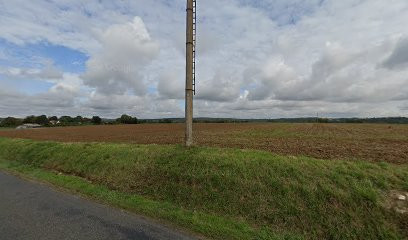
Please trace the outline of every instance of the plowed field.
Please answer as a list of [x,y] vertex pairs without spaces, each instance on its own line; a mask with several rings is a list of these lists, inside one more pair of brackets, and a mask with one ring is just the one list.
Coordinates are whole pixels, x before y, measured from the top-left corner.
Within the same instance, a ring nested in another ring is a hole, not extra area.
[[[408,125],[341,124],[265,124],[194,124],[196,144],[205,146],[228,147],[247,149],[260,149],[280,154],[297,156],[302,155],[326,159],[336,159],[363,160],[379,162],[388,162],[400,164],[408,163]],[[142,124],[136,125],[90,126],[20,130],[0,131],[0,137],[22,138],[38,140],[49,140],[67,142],[119,142],[143,144],[182,144],[184,135],[184,126],[180,124]]]

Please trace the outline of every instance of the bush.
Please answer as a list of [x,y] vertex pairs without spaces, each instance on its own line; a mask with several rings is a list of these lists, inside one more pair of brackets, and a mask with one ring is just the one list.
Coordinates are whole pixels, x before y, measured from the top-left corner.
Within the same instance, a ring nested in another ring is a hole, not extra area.
[[58,121],[58,117],[56,116],[51,116],[53,117],[49,117],[49,121]]
[[27,116],[23,121],[24,124],[32,124],[47,125],[49,124],[49,120],[46,115],[37,116],[31,115],[32,116]]
[[318,118],[318,123],[329,123],[329,119],[325,118]]
[[116,120],[118,123],[125,124],[138,124],[138,119],[136,117],[132,117],[125,114],[124,113],[121,117]]
[[77,123],[82,123],[83,119],[83,117],[82,116],[78,116],[74,118],[74,121]]
[[92,119],[92,123],[98,125],[100,125],[102,123],[102,119],[98,116],[93,116]]
[[74,121],[74,119],[72,117],[68,116],[63,116],[61,117],[60,117],[59,121],[62,123],[73,123]]
[[20,125],[24,122],[20,119],[15,118],[11,117],[9,117],[2,120],[4,121],[1,121],[0,126],[1,127],[15,127]]
[[29,116],[27,116],[23,121],[24,124],[32,124],[36,123],[35,120],[36,122],[36,117],[33,115]]
[[44,125],[48,125],[49,123],[49,121],[46,115],[42,115],[37,117],[36,116],[35,123],[37,124]]

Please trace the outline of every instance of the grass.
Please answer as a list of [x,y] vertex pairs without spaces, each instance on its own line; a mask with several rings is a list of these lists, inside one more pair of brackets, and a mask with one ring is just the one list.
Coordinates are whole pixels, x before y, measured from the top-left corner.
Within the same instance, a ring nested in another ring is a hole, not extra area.
[[[286,157],[260,151],[196,147],[188,149],[178,146],[72,143],[38,142],[27,140],[14,140],[0,138],[0,168],[17,171],[81,193],[104,202],[124,208],[156,218],[167,220],[175,224],[214,239],[404,239],[408,234],[407,224],[408,220],[407,215],[399,215],[384,207],[387,195],[391,190],[408,191],[408,166],[383,163],[371,163],[359,161],[331,161],[302,157]],[[60,175],[55,172],[65,173]]]
[[7,127],[0,127],[0,131],[8,131],[15,130],[15,128]]

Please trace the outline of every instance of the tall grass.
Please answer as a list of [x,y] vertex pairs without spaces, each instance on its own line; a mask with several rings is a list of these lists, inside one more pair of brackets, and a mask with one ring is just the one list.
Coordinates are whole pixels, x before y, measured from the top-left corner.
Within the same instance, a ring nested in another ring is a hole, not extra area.
[[[403,239],[408,233],[406,215],[399,215],[384,207],[387,194],[392,190],[408,191],[408,166],[404,165],[396,166],[385,163],[378,164],[363,162],[321,160],[303,157],[286,157],[258,151],[196,147],[187,149],[181,146],[102,144],[39,142],[24,140],[0,139],[0,161],[22,164],[31,167],[57,171],[87,179],[92,183],[118,193],[141,197],[146,200],[166,204],[179,214],[170,220],[213,238],[249,239],[253,238],[296,237],[307,239]],[[157,208],[157,215],[152,210],[148,214],[161,218],[166,218]],[[192,221],[195,215],[191,213],[208,216],[198,221]],[[211,224],[207,222],[210,218],[219,219]],[[239,225],[231,228],[233,222]]]

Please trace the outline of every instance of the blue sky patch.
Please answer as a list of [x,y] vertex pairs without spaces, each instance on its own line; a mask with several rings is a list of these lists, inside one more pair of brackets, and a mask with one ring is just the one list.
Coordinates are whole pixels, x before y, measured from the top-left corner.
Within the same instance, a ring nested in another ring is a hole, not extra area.
[[48,59],[53,61],[55,66],[64,72],[81,73],[85,71],[85,63],[88,59],[88,56],[81,52],[62,46],[53,45],[47,42],[42,42],[35,44],[29,44],[22,46],[17,45],[7,42],[4,40],[0,39],[0,49],[5,49],[5,54],[7,54],[8,58],[7,60],[1,60],[0,63],[1,66],[28,68],[40,68],[44,65],[44,61]]
[[1,85],[10,87],[13,89],[18,90],[18,92],[24,93],[28,95],[33,95],[46,92],[47,91],[54,85],[53,83],[32,79],[16,79],[4,77],[3,75],[0,75],[0,81]]

